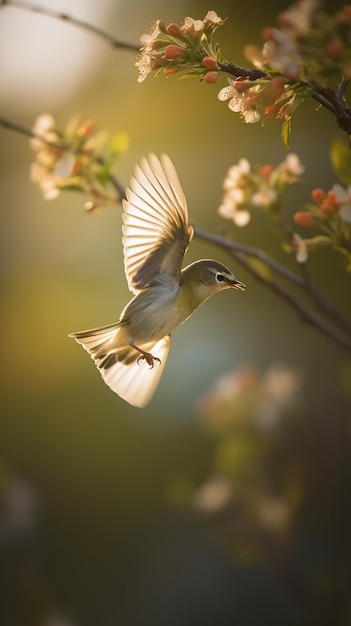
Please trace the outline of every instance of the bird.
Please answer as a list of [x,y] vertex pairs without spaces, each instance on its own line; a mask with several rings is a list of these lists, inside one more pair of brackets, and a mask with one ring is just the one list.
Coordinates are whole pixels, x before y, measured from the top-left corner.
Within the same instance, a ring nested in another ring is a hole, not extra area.
[[187,202],[177,171],[169,156],[162,154],[158,158],[153,152],[142,158],[135,168],[122,203],[122,240],[124,256],[124,268],[129,289],[134,295],[122,311],[118,321],[109,325],[70,334],[92,357],[104,381],[115,393],[132,406],[142,408],[148,404],[157,388],[166,363],[170,347],[171,332],[188,318],[198,306],[214,294],[228,288],[244,291],[245,287],[226,266],[216,260],[204,259],[196,261],[182,269],[183,259],[194,233],[193,227],[189,223]]

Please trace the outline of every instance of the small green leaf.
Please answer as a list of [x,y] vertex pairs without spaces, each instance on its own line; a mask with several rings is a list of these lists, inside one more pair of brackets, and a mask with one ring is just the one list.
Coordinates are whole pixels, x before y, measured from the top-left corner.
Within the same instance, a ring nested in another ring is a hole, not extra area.
[[284,121],[282,128],[281,135],[284,145],[287,150],[289,149],[289,141],[291,129],[291,120],[289,119]]
[[337,138],[331,143],[330,154],[331,163],[335,173],[343,184],[350,185],[351,183],[351,148],[343,142],[340,138]]
[[80,192],[80,193],[85,190],[83,183],[82,185],[81,185],[70,183],[65,184],[64,182],[60,184],[60,189],[67,191]]

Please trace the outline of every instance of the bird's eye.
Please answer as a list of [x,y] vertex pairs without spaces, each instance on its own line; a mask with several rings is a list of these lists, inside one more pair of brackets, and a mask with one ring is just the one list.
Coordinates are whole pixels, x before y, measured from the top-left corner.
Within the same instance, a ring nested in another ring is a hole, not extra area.
[[216,275],[216,280],[219,282],[223,282],[225,279],[223,274],[219,273],[217,274]]

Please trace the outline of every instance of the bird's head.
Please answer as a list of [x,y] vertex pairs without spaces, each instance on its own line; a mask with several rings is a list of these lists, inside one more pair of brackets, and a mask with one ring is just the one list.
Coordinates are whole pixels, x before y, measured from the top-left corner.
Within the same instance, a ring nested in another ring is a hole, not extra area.
[[187,292],[191,292],[192,296],[197,304],[202,302],[212,295],[224,289],[232,288],[244,291],[246,286],[235,277],[231,271],[223,264],[215,260],[205,259],[193,263],[182,270],[182,283]]

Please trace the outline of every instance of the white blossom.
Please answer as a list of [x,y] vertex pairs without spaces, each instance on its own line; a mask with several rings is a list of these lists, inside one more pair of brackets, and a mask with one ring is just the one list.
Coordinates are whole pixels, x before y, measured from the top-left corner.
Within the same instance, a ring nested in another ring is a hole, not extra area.
[[339,184],[334,184],[333,189],[332,187],[336,199],[340,206],[339,211],[340,218],[344,221],[350,223],[351,221],[351,184],[346,190]]

